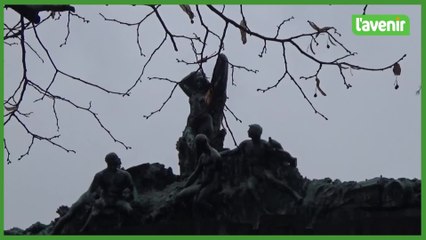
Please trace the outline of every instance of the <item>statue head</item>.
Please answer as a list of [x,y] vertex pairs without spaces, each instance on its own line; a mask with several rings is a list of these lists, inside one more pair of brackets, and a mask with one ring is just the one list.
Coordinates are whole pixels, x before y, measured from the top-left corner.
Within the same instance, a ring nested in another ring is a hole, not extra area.
[[201,90],[205,90],[209,87],[205,80],[208,78],[206,76],[202,71],[198,70],[197,72],[196,70],[194,77],[196,80],[195,82],[197,89]]
[[262,127],[260,125],[256,124],[251,124],[250,126],[249,124],[248,136],[253,139],[260,139],[262,132]]
[[196,92],[204,94],[210,88],[210,84],[208,81],[206,76],[202,71],[198,70],[193,72],[192,72],[184,78],[181,82],[182,82],[186,83],[191,90]]
[[208,149],[209,145],[209,141],[206,135],[204,134],[197,134],[195,138],[195,144],[197,149],[200,150],[204,151],[204,150]]
[[121,160],[116,153],[112,152],[110,153],[108,153],[105,157],[105,162],[107,163],[108,167],[108,168],[115,169],[119,168],[121,165]]

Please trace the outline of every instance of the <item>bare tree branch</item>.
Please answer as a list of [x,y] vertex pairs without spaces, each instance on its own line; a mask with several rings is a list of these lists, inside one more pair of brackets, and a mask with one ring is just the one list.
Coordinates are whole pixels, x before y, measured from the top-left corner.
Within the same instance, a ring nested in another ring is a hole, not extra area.
[[147,115],[142,116],[146,119],[148,119],[153,115],[161,111],[167,103],[172,97],[174,93],[174,92],[179,84],[180,83],[175,83],[175,84],[166,100],[162,103],[161,107]]
[[70,34],[70,12],[68,12],[67,19],[67,34],[65,38],[63,43],[61,45],[60,43],[60,47],[61,47],[67,44],[68,38]]
[[71,16],[72,16],[76,17],[82,21],[84,22],[82,23],[89,23],[90,21],[84,17],[81,16],[76,13],[72,12],[70,12]]
[[249,72],[256,74],[260,71],[259,70],[247,68],[248,67],[232,64],[232,63],[228,61],[229,66],[230,64],[231,70],[231,81],[232,85],[236,86],[235,81],[234,74],[234,70],[237,69],[241,69],[246,71]]
[[7,145],[6,138],[4,138],[4,149],[5,149],[7,154],[6,161],[7,164],[11,164],[12,163],[10,159],[10,152]]
[[111,132],[104,124],[100,119],[98,115],[98,114],[91,110],[92,104],[91,106],[91,102],[89,102],[89,107],[83,107],[66,98],[56,95],[53,94],[48,91],[45,90],[38,85],[31,81],[29,81],[30,85],[41,94],[53,100],[59,100],[69,104],[70,105],[79,110],[80,110],[84,111],[88,113],[95,119],[98,124],[110,137],[110,138],[114,140],[114,142],[121,144],[125,149],[131,149],[131,147],[127,145],[123,142],[117,139]]
[[23,123],[15,114],[14,117],[21,125],[31,137],[31,142],[28,147],[27,151],[18,158],[18,160],[20,160],[24,157],[28,155],[29,155],[31,149],[34,143],[35,138],[36,139],[40,141],[45,141],[67,152],[68,153],[73,152],[71,153],[76,153],[76,151],[71,149],[66,148],[59,144],[53,141],[54,139],[59,138],[60,135],[56,135],[51,137],[44,137],[34,133],[28,129],[28,128],[25,123]]
[[145,55],[143,52],[142,47],[140,41],[140,28],[143,22],[150,16],[155,12],[153,11],[152,11],[145,16],[138,22],[134,23],[129,23],[121,21],[115,19],[107,18],[101,13],[99,13],[103,18],[106,21],[115,22],[122,25],[131,26],[136,26],[136,40],[140,54],[140,55],[145,57]]
[[59,121],[58,115],[56,109],[56,99],[53,98],[52,101],[52,108],[56,122],[57,132],[61,131],[60,130]]
[[201,59],[192,62],[180,59],[176,59],[177,62],[179,63],[183,63],[187,65],[198,65],[204,63],[213,58],[217,56],[219,54],[216,52],[212,53],[214,54],[205,57]]
[[224,51],[224,42],[226,34],[228,27],[229,24],[227,23],[225,23],[225,27],[224,27],[222,35],[219,46],[218,54],[220,54],[223,49]]
[[[388,66],[379,68],[371,68],[352,64],[343,60],[356,54],[345,47],[334,35],[342,36],[334,27],[318,27],[314,22],[307,21],[315,31],[311,33],[305,33],[285,38],[279,38],[280,28],[287,22],[295,18],[291,17],[284,20],[277,26],[277,31],[274,37],[264,36],[238,23],[224,15],[224,12],[218,10],[211,5],[207,5],[208,8],[225,22],[221,36],[211,31],[204,21],[199,7],[197,4],[196,9],[201,25],[204,29],[204,37],[202,41],[202,47],[201,52],[197,52],[193,41],[191,40],[191,46],[195,56],[195,61],[188,61],[177,58],[177,62],[184,63],[188,65],[195,64],[199,65],[199,69],[202,69],[202,64],[212,58],[221,53],[224,48],[224,42],[229,25],[231,25],[240,30],[263,41],[263,47],[259,56],[262,57],[267,51],[267,42],[274,42],[282,44],[283,50],[285,49],[284,43],[288,43],[296,48],[300,53],[316,63],[318,63],[319,67],[315,75],[308,77],[300,77],[306,79],[315,78],[316,86],[316,90],[323,92],[319,87],[319,82],[318,75],[324,65],[332,65],[338,68],[344,84],[347,88],[351,88],[351,84],[347,83],[343,70],[348,69],[372,71],[382,71],[391,68],[397,62],[401,61],[405,56]],[[313,44],[319,44],[316,39],[323,34],[327,37],[327,48],[330,48],[330,44],[334,46],[338,46],[345,50],[347,54],[336,58],[332,61],[325,61],[313,56],[315,53],[313,48]],[[278,80],[275,84],[264,89],[258,89],[258,91],[264,92],[277,87],[282,80],[288,75],[293,82],[294,82],[310,105],[315,110],[313,111],[326,119],[327,118],[316,109],[290,73],[286,69],[285,73]],[[212,34],[219,39],[219,47],[217,52],[205,57],[205,50],[207,43],[209,34]],[[174,40],[177,36],[171,33],[155,7],[151,6],[166,33],[165,39],[169,36],[171,39],[175,50],[177,50],[176,43]],[[300,46],[295,40],[307,37],[311,38],[310,48],[313,55],[302,50]],[[235,85],[234,73],[235,68],[243,69],[250,72],[257,73],[257,70],[253,70],[243,66],[238,66],[230,63],[231,71],[232,85]],[[243,20],[247,21],[243,11],[243,7],[240,5],[240,13]],[[285,53],[283,53],[285,64],[287,66]]]
[[154,80],[165,81],[176,84],[179,84],[179,82],[172,80],[168,78],[154,77],[148,77],[148,80]]
[[235,119],[236,121],[242,123],[242,120],[238,118],[234,112],[225,104],[225,110],[229,111]]
[[[294,19],[294,17],[287,18],[277,25],[277,29],[271,36],[262,34],[258,31],[247,26],[248,20],[245,16],[243,6],[239,6],[238,22],[225,15],[225,5],[219,10],[208,4],[203,10],[199,5],[195,6],[201,29],[201,34],[197,33],[180,35],[173,33],[168,25],[166,16],[161,16],[159,10],[160,5],[148,5],[150,11],[144,14],[140,21],[130,23],[100,15],[105,21],[136,28],[136,42],[140,55],[145,57],[142,48],[140,29],[145,20],[155,15],[164,31],[164,37],[143,64],[140,74],[134,83],[124,92],[110,90],[65,72],[59,67],[38,34],[37,29],[41,24],[49,19],[58,20],[63,16],[58,12],[56,17],[53,13],[38,24],[33,24],[24,21],[23,17],[14,25],[4,24],[4,40],[10,40],[4,43],[9,46],[19,45],[21,49],[22,77],[13,94],[4,101],[4,125],[6,126],[12,119],[17,121],[31,137],[31,141],[25,153],[20,155],[19,160],[29,155],[36,139],[42,141],[47,142],[68,152],[76,152],[61,145],[56,141],[59,136],[60,128],[56,102],[67,103],[76,109],[87,113],[96,120],[97,124],[115,141],[127,149],[131,148],[116,138],[100,119],[97,113],[92,110],[91,101],[88,107],[84,107],[64,97],[52,94],[51,89],[59,75],[107,93],[123,96],[129,96],[131,92],[143,79],[146,69],[166,41],[170,38],[174,51],[178,51],[178,44],[188,42],[194,54],[190,59],[176,59],[178,63],[198,66],[198,70],[204,73],[203,64],[219,55],[225,48],[225,41],[228,37],[228,30],[238,29],[245,38],[248,34],[262,45],[259,57],[263,57],[274,44],[279,44],[282,49],[283,67],[284,72],[273,85],[257,89],[257,91],[264,93],[278,87],[285,78],[292,80],[306,101],[316,114],[327,120],[327,117],[317,110],[303,89],[295,79],[288,68],[287,49],[294,50],[319,66],[312,75],[304,76],[297,76],[298,79],[311,80],[315,87],[315,98],[318,91],[325,96],[325,92],[321,89],[319,75],[327,67],[337,68],[346,88],[352,87],[347,78],[347,69],[352,75],[352,70],[375,71],[383,71],[388,70],[405,58],[405,54],[397,60],[383,66],[375,67],[364,66],[351,63],[349,59],[357,53],[348,49],[340,39],[341,35],[334,26],[321,27],[312,21],[308,21],[306,33],[290,36],[282,36],[281,31],[284,25]],[[45,97],[52,100],[52,109],[55,120],[57,135],[50,137],[40,136],[25,125],[24,117],[29,118],[32,113],[25,113],[19,108],[24,99],[29,85],[42,96],[35,101],[42,101]],[[28,76],[27,61],[27,49],[31,50],[44,64],[43,59],[39,53],[26,40],[25,35],[31,29],[33,30],[36,41],[42,48],[54,70],[52,77],[47,87],[42,87],[33,82]],[[325,38],[327,48],[342,49],[345,53],[335,57],[333,61],[323,60],[317,53],[323,38]],[[142,115],[146,119],[163,110],[167,103],[171,100],[179,82],[166,78],[148,77],[148,80],[166,81],[174,85],[167,97],[159,108],[147,115]],[[71,31],[70,26],[72,16],[81,19],[85,24],[90,21],[72,12],[68,11],[66,23],[67,33],[61,47],[67,44]],[[222,24],[219,30],[206,22],[204,9],[219,18]],[[259,71],[247,67],[233,64],[228,62],[231,69],[231,83],[235,86],[235,78],[234,74],[236,69],[243,70],[255,74]],[[225,105],[223,126],[228,129],[235,144],[235,139],[226,119],[225,112],[229,111],[237,122],[243,122]],[[4,148],[7,154],[7,163],[11,163],[9,150],[4,137]],[[368,4],[363,7],[363,14],[366,14]],[[395,83],[396,90],[399,84],[396,78]],[[420,94],[421,86],[416,93]],[[212,49],[210,43],[215,43]]]
[[[19,116],[22,116],[28,118],[32,112],[28,113],[24,113],[19,110],[27,90],[27,86],[30,86],[37,90],[42,96],[41,98],[35,101],[42,100],[46,95],[53,100],[52,108],[56,123],[57,133],[60,129],[58,115],[56,109],[56,99],[59,99],[68,103],[81,110],[85,110],[91,113],[98,123],[110,136],[114,141],[121,144],[128,149],[130,148],[122,142],[114,137],[101,121],[97,115],[97,114],[90,110],[90,108],[84,108],[63,97],[52,95],[49,90],[59,73],[70,78],[105,91],[109,93],[113,93],[117,94],[118,92],[110,91],[99,86],[88,82],[64,72],[57,67],[47,48],[44,45],[38,34],[36,29],[38,25],[25,23],[22,15],[20,22],[12,29],[10,29],[10,33],[14,33],[8,36],[18,38],[20,43],[21,49],[22,78],[18,86],[13,93],[4,103],[5,110],[8,111],[5,115],[4,127],[8,124],[13,117],[20,125],[31,137],[31,141],[29,144],[25,153],[20,155],[18,159],[19,160],[29,155],[32,148],[34,146],[35,140],[44,141],[67,152],[76,152],[74,150],[67,148],[56,142],[55,139],[60,138],[59,134],[51,137],[47,137],[34,133]],[[44,62],[40,55],[34,50],[30,44],[26,42],[25,35],[27,29],[33,29],[34,35],[36,37],[37,41],[43,49],[55,71],[51,81],[46,89],[44,89],[37,85],[28,78],[28,73],[26,55],[26,47],[28,47]],[[6,161],[10,164],[10,152],[8,147],[6,144],[6,137],[4,141],[6,151],[8,154]],[[19,37],[16,33],[20,33]],[[22,29],[18,29],[19,26]]]
[[163,20],[158,11],[158,8],[154,6],[151,6],[161,24],[167,35],[168,36],[169,36],[173,45],[175,51],[177,52],[178,50],[177,45],[174,39],[174,35],[170,32]]
[[265,89],[258,89],[258,91],[260,91],[264,93],[267,91],[268,91],[273,88],[276,88],[283,79],[288,75],[292,81],[297,87],[305,99],[314,111],[314,112],[322,117],[326,120],[328,120],[328,118],[323,114],[316,109],[312,103],[303,90],[294,78],[290,73],[288,69],[287,58],[286,59],[285,47],[285,43],[282,43],[282,47],[283,53],[282,52],[284,64],[286,70],[285,71],[281,78],[279,78],[277,82],[273,85]]
[[20,33],[21,33],[20,39],[21,53],[21,61],[23,70],[23,74],[21,82],[17,89],[15,91],[14,95],[11,96],[14,97],[21,87],[22,85],[22,89],[19,96],[18,100],[14,104],[9,102],[10,98],[9,99],[9,100],[5,102],[13,106],[13,108],[8,117],[4,123],[4,127],[8,123],[18,110],[20,105],[23,100],[26,90],[28,82],[27,73],[26,53],[24,27],[25,27],[24,22],[24,18],[22,15],[20,20],[22,29],[21,29]]
[[142,116],[146,119],[148,119],[155,114],[159,112],[164,108],[167,103],[172,97],[174,93],[175,90],[179,84],[179,82],[172,80],[168,78],[152,77],[148,77],[148,80],[156,80],[169,82],[174,84],[174,86],[171,91],[169,95],[159,108],[156,110],[151,112],[150,114]]
[[[129,94],[120,92],[108,90],[96,84],[91,83],[84,80],[64,72],[57,67],[48,50],[44,45],[39,36],[37,32],[36,28],[33,28],[35,36],[37,40],[40,45],[44,50],[51,64],[54,68],[56,73],[60,73],[65,76],[72,79],[80,82],[86,85],[96,88],[105,92],[108,93],[126,96]],[[52,85],[56,78],[57,74],[54,74],[54,77],[53,77],[50,85]]]
[[127,90],[125,94],[129,95],[132,89],[133,90],[135,88],[138,83],[142,82],[142,77],[148,64],[149,64],[155,54],[163,45],[167,39],[167,35],[166,33],[163,39],[156,49],[153,50],[153,51],[144,65],[142,69],[141,73],[138,78],[132,86]]
[[290,21],[294,19],[294,18],[293,16],[289,18],[282,21],[277,27],[277,31],[275,37],[276,38],[278,38],[281,28],[285,23]]
[[[239,146],[238,145],[236,141],[233,133],[228,123],[225,113],[223,113],[223,119],[225,123],[226,129],[228,129],[229,133],[230,133],[235,146]],[[223,126],[223,123],[222,124]]]
[[15,42],[9,43],[10,42],[5,42],[3,43],[9,46],[14,46],[19,44]]

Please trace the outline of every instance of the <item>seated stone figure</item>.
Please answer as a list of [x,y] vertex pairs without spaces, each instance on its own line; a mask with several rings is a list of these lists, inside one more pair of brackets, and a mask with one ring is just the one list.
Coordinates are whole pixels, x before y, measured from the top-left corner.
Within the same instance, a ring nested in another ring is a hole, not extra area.
[[274,150],[269,143],[261,138],[262,130],[263,130],[261,126],[257,124],[249,125],[248,135],[251,139],[243,141],[236,149],[221,152],[221,156],[242,155],[243,162],[242,160],[237,168],[241,169],[240,172],[244,172],[243,169],[247,169],[248,176],[247,181],[247,186],[255,199],[260,203],[262,202],[256,190],[258,184],[260,180],[266,180],[271,183],[272,183],[290,194],[295,200],[299,201],[303,198],[299,194],[288,185],[285,180],[277,179],[271,171],[268,166],[271,155]]
[[[113,153],[106,154],[105,160],[107,164],[107,168],[101,171],[96,174],[88,191],[89,193],[93,193],[100,189],[100,197],[96,199],[91,212],[86,222],[80,231],[84,231],[91,222],[92,218],[100,214],[105,208],[116,208],[121,213],[128,215],[133,211],[130,202],[135,198],[135,189],[131,175],[127,171],[120,169],[121,161],[117,154]],[[122,223],[119,220],[119,225]]]
[[297,179],[299,174],[297,168],[297,158],[293,157],[291,154],[284,150],[281,144],[277,141],[269,137],[268,139],[268,143],[271,149],[269,152],[268,167],[275,177],[279,179],[284,179],[288,181],[294,187],[294,183],[299,181]]
[[283,164],[287,165],[291,167],[297,167],[297,158],[294,158],[291,154],[284,150],[281,144],[277,141],[269,137],[268,139],[268,143],[272,151],[271,151],[274,158],[281,161],[281,164]]
[[107,168],[96,174],[92,183],[88,191],[87,191],[67,210],[65,214],[60,214],[61,216],[57,221],[52,232],[54,234],[60,234],[65,224],[69,222],[71,218],[85,207],[91,208],[91,212],[84,225],[79,231],[84,231],[90,223],[93,217],[99,215],[104,208],[111,207],[115,208],[120,212],[127,214],[129,214],[132,210],[130,203],[134,198],[136,194],[131,175],[126,171],[120,169],[121,161],[119,157],[114,153],[110,153],[106,155],[105,160],[107,164]]
[[195,138],[195,143],[198,155],[198,163],[196,168],[188,179],[182,190],[178,192],[174,200],[178,202],[183,199],[187,199],[190,197],[194,197],[194,206],[200,208],[206,208],[211,209],[212,207],[208,202],[208,198],[215,192],[217,192],[220,187],[219,171],[220,165],[220,154],[212,147],[209,144],[208,138],[203,134],[198,134]]

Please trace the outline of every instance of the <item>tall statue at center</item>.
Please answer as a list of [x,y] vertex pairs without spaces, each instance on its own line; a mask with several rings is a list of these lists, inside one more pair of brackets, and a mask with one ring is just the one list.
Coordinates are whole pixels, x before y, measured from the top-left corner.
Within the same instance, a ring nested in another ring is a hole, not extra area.
[[211,144],[211,146],[219,151],[223,149],[223,143],[226,131],[221,128],[225,103],[227,98],[226,94],[228,70],[228,62],[227,57],[223,54],[219,54],[215,65],[211,81],[208,81],[204,73],[200,70],[191,73],[180,81],[179,85],[185,94],[189,97],[190,111],[185,128],[182,135],[179,139],[176,146],[179,153],[180,176],[187,177],[192,173],[197,163],[198,155],[195,148],[194,139],[197,134],[203,134],[207,136]]

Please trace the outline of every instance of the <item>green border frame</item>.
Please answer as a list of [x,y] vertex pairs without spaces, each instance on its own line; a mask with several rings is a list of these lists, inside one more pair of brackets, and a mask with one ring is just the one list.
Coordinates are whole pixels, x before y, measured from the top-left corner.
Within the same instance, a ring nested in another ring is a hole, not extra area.
[[[352,236],[346,235],[298,236],[291,235],[273,236],[247,236],[243,235],[237,236],[165,236],[161,235],[157,236],[149,235],[127,236],[113,235],[115,236],[105,236],[101,235],[93,236],[4,236],[4,228],[4,164],[4,159],[0,165],[0,179],[2,180],[0,186],[0,239],[25,239],[30,238],[34,240],[49,239],[116,239],[120,238],[131,239],[167,239],[171,238],[178,239],[198,238],[207,239],[264,239],[262,238],[275,239],[291,238],[298,239],[364,239],[366,238],[380,240],[404,239],[417,240],[423,239],[426,231],[425,216],[425,197],[421,197],[421,235],[411,236],[407,235]],[[42,1],[30,0],[4,0],[1,4],[2,10],[5,4],[26,4],[30,3],[41,4],[103,4],[107,3],[112,4],[132,4],[136,3],[153,4],[174,4],[185,3],[190,4],[201,3],[205,4],[209,3],[244,4],[293,4],[297,5],[312,4],[386,4],[421,5],[421,29],[422,33],[426,33],[426,18],[423,13],[424,1],[420,0],[323,0],[265,0],[261,1],[257,0],[228,0],[224,1],[212,0],[160,0],[156,1],[148,0],[60,0],[46,0]],[[426,57],[424,45],[425,36],[421,35],[421,69],[426,69]],[[4,64],[1,64],[0,69],[1,76],[0,93],[2,99],[4,99]],[[424,109],[425,95],[423,90],[421,94],[421,118],[423,121],[425,113]],[[421,161],[421,173],[422,179],[425,175],[425,164],[423,164],[424,157],[422,148]],[[0,48],[1,61],[4,63],[4,40],[0,38],[0,43],[3,47]],[[4,9],[0,12],[0,22],[3,27],[4,15]],[[425,70],[421,74],[422,85],[425,85]],[[425,131],[422,125],[421,130],[421,143],[425,136]],[[4,134],[4,126],[0,125],[0,134]],[[422,184],[421,190],[423,194],[426,188],[425,184]],[[4,156],[4,146],[1,147],[2,159]],[[1,35],[5,34],[2,26],[0,30]],[[3,116],[4,112],[4,108],[0,109]]]

